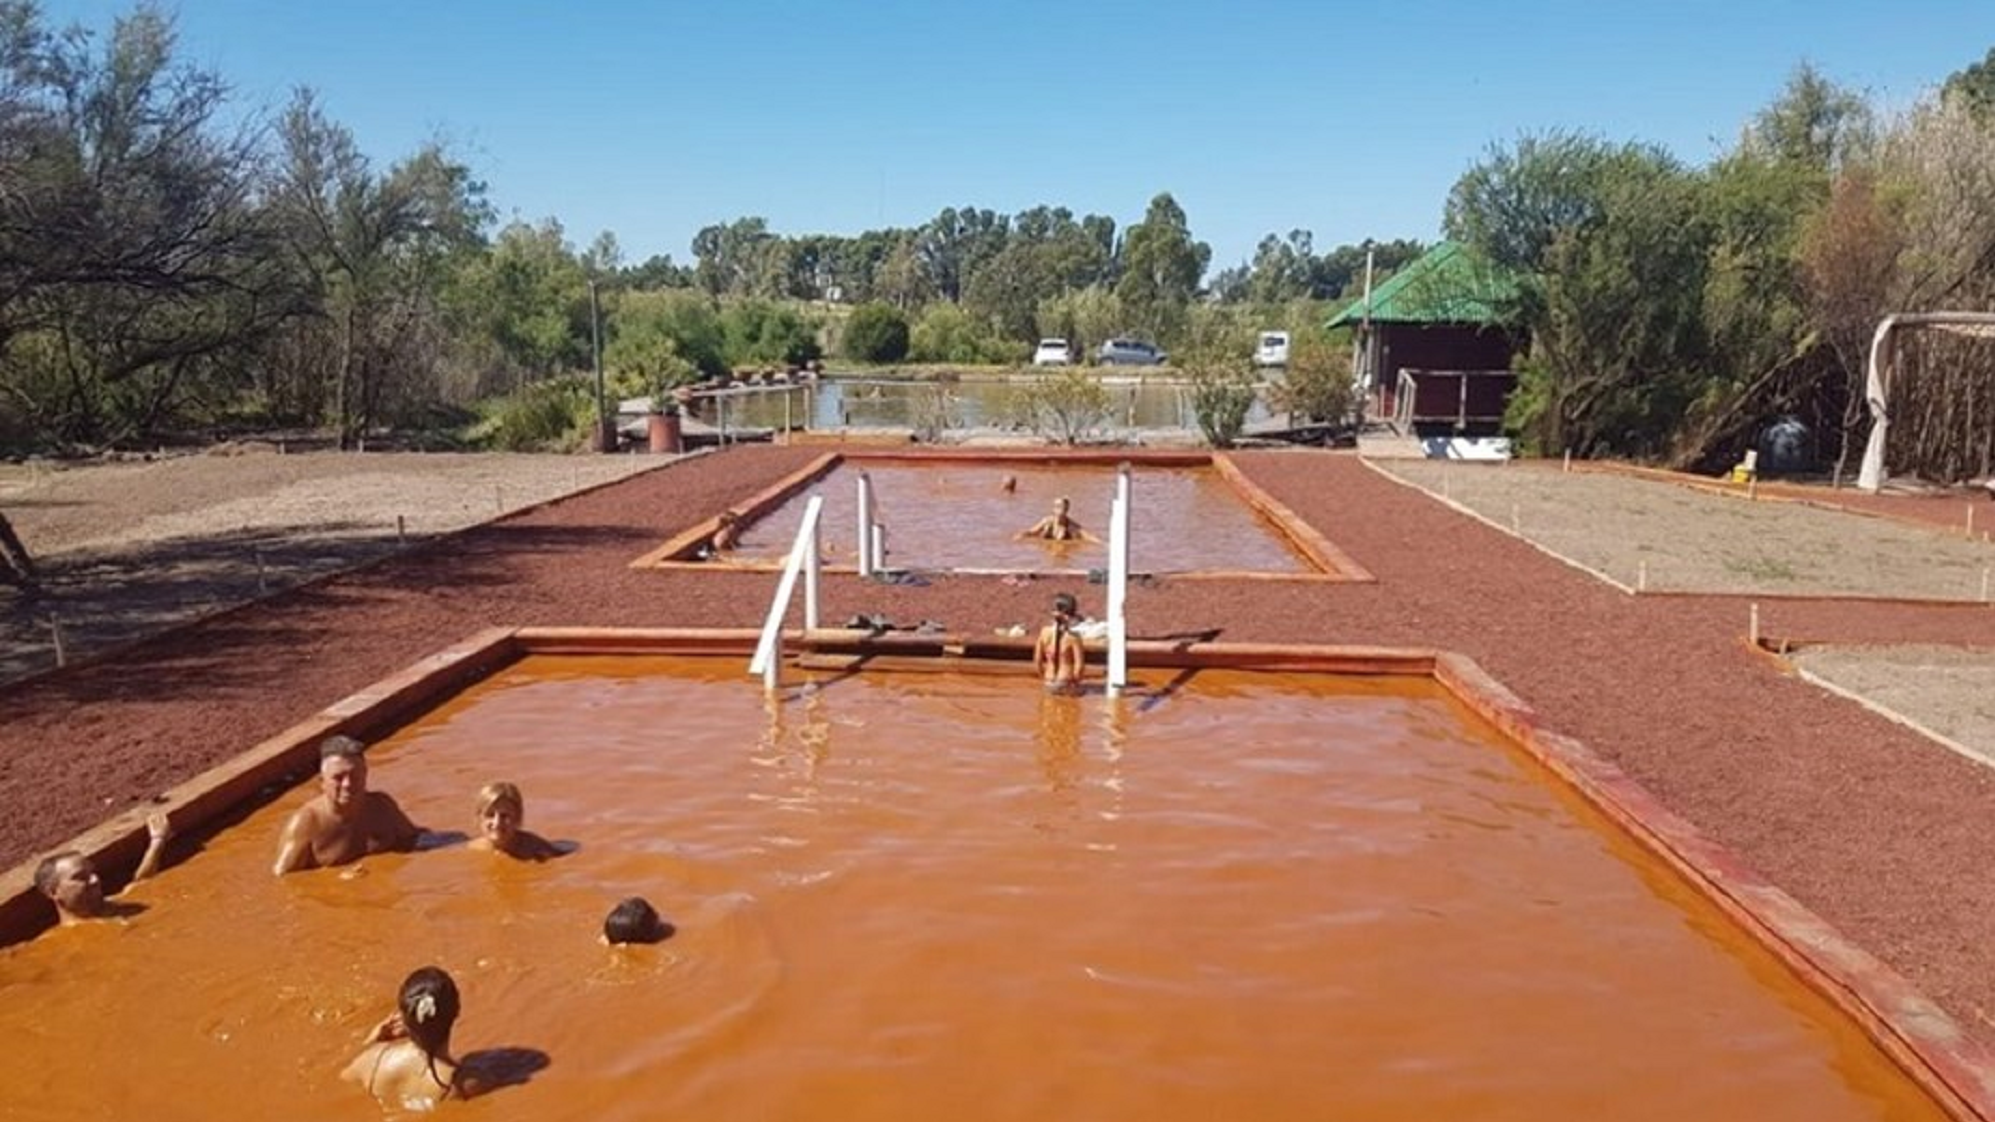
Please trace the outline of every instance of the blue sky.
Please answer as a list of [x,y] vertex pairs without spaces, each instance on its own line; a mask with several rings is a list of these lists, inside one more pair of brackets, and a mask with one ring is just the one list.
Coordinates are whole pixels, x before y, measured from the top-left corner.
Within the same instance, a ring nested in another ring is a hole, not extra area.
[[[220,70],[246,107],[275,109],[296,85],[311,85],[375,160],[386,163],[441,134],[475,167],[504,218],[559,218],[577,245],[612,229],[632,262],[660,252],[687,262],[693,232],[713,222],[761,214],[782,234],[918,225],[947,205],[1014,211],[1046,202],[1135,222],[1154,193],[1172,191],[1221,267],[1245,258],[1264,232],[1312,229],[1319,249],[1367,238],[1435,238],[1447,189],[1492,143],[1556,126],[1660,143],[1694,163],[1719,152],[1805,58],[1833,78],[1902,108],[1995,45],[1995,0],[1905,0],[1893,5],[1842,0],[1411,2],[1369,4],[1237,2],[804,3],[755,0],[558,3],[520,0],[185,0],[173,5],[187,57]],[[50,21],[105,26],[125,2],[47,2]]]

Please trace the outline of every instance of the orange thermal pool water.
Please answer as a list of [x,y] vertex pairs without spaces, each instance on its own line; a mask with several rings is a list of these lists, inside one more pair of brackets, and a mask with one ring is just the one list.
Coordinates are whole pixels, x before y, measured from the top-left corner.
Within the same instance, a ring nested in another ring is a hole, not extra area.
[[[281,820],[307,793],[286,793],[131,895],[148,909],[133,920],[51,932],[0,955],[0,1118],[375,1119],[373,1102],[335,1078],[408,970],[433,961],[452,971],[465,994],[457,1050],[531,1049],[547,1059],[530,1081],[460,1109],[516,1119],[1712,1119],[1909,1119],[1941,1116],[1859,1032],[1706,904],[1439,690],[1427,684],[1204,670],[1160,698],[1047,698],[1020,673],[849,676],[772,710],[736,660],[533,657],[497,674],[374,749],[373,780],[430,828],[469,829],[475,789],[503,777],[525,789],[528,826],[580,848],[538,867],[448,846],[275,880],[267,872]],[[611,950],[595,941],[604,912],[626,894],[648,895],[680,930],[662,946]]]
[[[862,469],[872,479],[876,516],[887,528],[891,569],[976,569],[1020,572],[1101,569],[1108,565],[1106,541],[1116,472],[1111,466],[1051,466],[944,461],[931,464],[876,462],[838,464],[828,475],[748,527],[736,556],[742,559],[780,561],[791,546],[810,493],[824,496],[821,537],[829,561],[853,564],[857,543],[857,476]],[[1132,478],[1131,571],[1159,573],[1221,570],[1286,573],[1314,572],[1215,470],[1203,468],[1136,467]],[[1069,497],[1072,516],[1100,542],[1065,543],[1016,539],[1016,535],[1050,513],[1055,498]],[[1016,477],[1016,491],[1008,493],[1001,486],[1007,476]]]

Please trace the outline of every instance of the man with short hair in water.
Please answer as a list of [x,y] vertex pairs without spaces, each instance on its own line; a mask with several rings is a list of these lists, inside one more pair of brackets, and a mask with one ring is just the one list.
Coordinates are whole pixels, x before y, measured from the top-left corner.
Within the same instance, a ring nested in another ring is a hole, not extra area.
[[[55,905],[60,925],[68,926],[95,919],[117,918],[137,909],[108,900],[94,862],[82,853],[67,849],[47,857],[35,869],[33,880],[35,887]],[[129,882],[135,884],[157,873],[167,841],[171,838],[171,828],[165,813],[156,813],[148,817],[148,846]]]
[[421,832],[388,794],[367,790],[367,768],[363,744],[349,736],[333,736],[322,744],[319,773],[321,793],[294,814],[286,824],[273,873],[278,874],[350,863],[373,853],[412,851]]
[[1063,496],[1055,499],[1052,513],[1018,535],[1022,538],[1056,541],[1095,541],[1099,539],[1088,533],[1069,514],[1070,500]]
[[1034,668],[1049,691],[1062,692],[1078,692],[1085,670],[1085,650],[1080,636],[1073,629],[1080,620],[1076,598],[1069,593],[1061,592],[1053,598],[1053,619],[1039,633],[1033,655]]

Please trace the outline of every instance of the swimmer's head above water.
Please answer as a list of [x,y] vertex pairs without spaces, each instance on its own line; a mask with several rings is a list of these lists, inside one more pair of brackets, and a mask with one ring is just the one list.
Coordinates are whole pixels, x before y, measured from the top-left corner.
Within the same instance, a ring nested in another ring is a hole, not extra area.
[[523,797],[518,787],[510,782],[495,782],[485,785],[478,793],[476,812],[480,835],[501,851],[506,849],[517,835],[524,822]]
[[674,934],[674,927],[662,918],[651,904],[642,897],[632,897],[619,902],[606,917],[603,927],[603,940],[610,945],[658,943]]
[[367,765],[364,745],[357,739],[341,734],[326,739],[321,745],[319,770],[321,790],[329,806],[337,813],[358,807],[364,800],[367,790]]
[[63,916],[90,918],[102,915],[106,909],[106,900],[101,879],[93,863],[87,856],[75,851],[64,851],[46,858],[37,866],[33,878],[36,889],[49,899]]
[[1052,611],[1056,619],[1071,622],[1078,620],[1079,616],[1077,599],[1070,593],[1063,592],[1055,595],[1052,601]]

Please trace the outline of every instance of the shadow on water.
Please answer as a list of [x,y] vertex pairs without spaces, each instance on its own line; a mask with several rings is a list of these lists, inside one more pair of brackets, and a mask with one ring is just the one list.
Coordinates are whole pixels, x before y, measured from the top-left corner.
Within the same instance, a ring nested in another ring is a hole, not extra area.
[[483,1049],[466,1054],[458,1062],[459,1075],[474,1079],[481,1088],[489,1090],[524,1084],[551,1065],[551,1058],[546,1052],[531,1048],[509,1046]]

